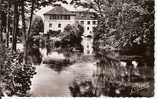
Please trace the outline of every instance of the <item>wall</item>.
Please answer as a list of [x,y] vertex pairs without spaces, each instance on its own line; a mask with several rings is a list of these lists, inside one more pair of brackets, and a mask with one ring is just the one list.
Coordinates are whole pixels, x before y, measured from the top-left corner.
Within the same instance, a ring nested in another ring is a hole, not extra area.
[[[70,20],[51,20],[50,21],[49,16],[43,16],[45,17],[44,20],[44,33],[46,33],[50,30],[54,30],[55,31],[59,30],[63,31],[65,27],[69,24],[74,24],[75,22],[75,16],[70,16]],[[49,25],[51,22],[52,26],[50,29]],[[61,24],[61,26],[59,29],[58,24]]]
[[[84,27],[84,34],[82,35],[86,36],[90,35],[93,36],[93,27],[96,27],[97,25],[97,20],[80,20],[79,21],[81,24],[81,21],[84,21],[84,24],[81,25]],[[96,24],[93,24],[93,21],[96,21]],[[90,21],[90,24],[86,23],[89,21]],[[88,28],[90,29],[87,29]]]

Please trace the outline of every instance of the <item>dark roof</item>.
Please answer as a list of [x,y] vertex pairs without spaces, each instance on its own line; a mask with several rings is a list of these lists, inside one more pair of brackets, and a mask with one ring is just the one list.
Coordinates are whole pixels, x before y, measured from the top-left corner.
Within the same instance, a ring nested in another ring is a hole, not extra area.
[[76,19],[81,20],[96,20],[96,18],[94,14],[95,13],[91,13],[86,11],[87,12],[83,11],[85,12],[75,12],[76,14]]
[[43,14],[46,15],[75,15],[75,14],[69,11],[65,8],[61,6],[54,6],[56,7],[51,10]]

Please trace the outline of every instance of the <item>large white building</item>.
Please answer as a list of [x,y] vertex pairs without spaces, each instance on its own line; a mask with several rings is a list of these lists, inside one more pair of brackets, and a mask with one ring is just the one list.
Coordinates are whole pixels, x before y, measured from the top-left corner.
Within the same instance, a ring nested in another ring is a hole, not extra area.
[[61,31],[61,33],[68,24],[69,24],[73,25],[72,24],[76,23],[76,22],[81,24],[84,28],[84,36],[93,35],[93,30],[95,26],[96,28],[97,22],[98,21],[94,18],[94,14],[93,12],[83,11],[70,11],[65,8],[64,7],[60,5],[56,5],[53,9],[45,13],[44,14],[44,33],[46,33],[50,31],[50,30],[55,31]]
[[45,14],[44,12],[44,32],[45,34],[49,32],[50,30],[53,31],[59,31],[63,32],[65,27],[69,24],[71,24],[71,25],[75,23],[78,23],[84,27],[83,39],[82,44],[84,47],[84,54],[87,55],[92,55],[93,53],[93,41],[92,36],[93,38],[93,33],[94,27],[98,26],[97,25],[97,21],[94,14],[96,13],[92,12],[87,11],[89,10],[83,11],[72,11],[68,10],[64,7],[60,5],[56,5],[56,6],[49,11],[48,10]]
[[75,22],[75,14],[69,11],[61,6],[58,5],[56,6],[51,10],[45,13],[44,16],[44,33],[46,33],[50,30],[55,31],[63,31],[65,27],[69,24],[74,24]]

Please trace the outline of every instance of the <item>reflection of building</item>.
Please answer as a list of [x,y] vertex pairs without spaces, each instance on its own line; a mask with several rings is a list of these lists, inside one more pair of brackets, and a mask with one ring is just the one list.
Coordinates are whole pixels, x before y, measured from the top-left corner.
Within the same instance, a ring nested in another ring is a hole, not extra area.
[[83,44],[84,50],[84,55],[92,55],[93,53],[93,38],[89,37],[83,37],[82,46]]
[[57,5],[49,11],[45,13],[44,14],[44,33],[46,33],[50,30],[55,31],[63,31],[65,27],[69,24],[80,23],[84,28],[84,34],[85,36],[90,35],[92,36],[93,34],[93,30],[95,26],[96,28],[97,20],[95,18],[95,14],[94,12],[84,11],[70,11],[70,9],[68,10],[62,6],[58,4],[59,5]]

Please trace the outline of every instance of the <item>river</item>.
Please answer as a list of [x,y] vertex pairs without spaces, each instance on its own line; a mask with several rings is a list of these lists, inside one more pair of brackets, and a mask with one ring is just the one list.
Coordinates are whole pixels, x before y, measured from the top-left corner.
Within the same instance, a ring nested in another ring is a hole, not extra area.
[[[134,71],[130,72],[137,74],[132,77],[133,76],[128,77],[130,71],[128,67],[125,62],[118,61],[114,61],[111,59],[106,58],[108,57],[103,57],[103,61],[102,59],[95,59],[91,51],[90,55],[85,55],[79,56],[78,61],[76,57],[76,61],[71,64],[63,64],[61,65],[57,63],[66,59],[66,57],[61,53],[60,53],[52,51],[48,54],[46,49],[44,49],[40,50],[43,60],[50,61],[56,61],[56,63],[52,62],[53,63],[47,63],[43,62],[39,65],[35,65],[37,74],[31,79],[32,84],[30,92],[32,96],[37,97],[76,97],[85,96],[89,97],[106,96],[128,96],[126,97],[133,96],[152,96],[153,94],[153,68],[143,65],[146,63],[138,64],[138,69],[136,65],[131,67],[136,67]],[[148,87],[145,91],[145,89],[142,91],[137,91],[135,90],[135,93],[131,94],[129,93],[133,90],[131,89],[136,89],[139,90],[139,86],[144,85],[148,83]],[[133,64],[137,65],[134,60],[132,63]],[[134,81],[130,81],[130,78],[133,78]],[[89,46],[87,42],[85,46]],[[87,47],[88,51],[91,47]],[[146,81],[146,78],[150,78],[148,79]],[[132,88],[133,85],[135,88]],[[131,64],[130,61],[129,64]]]
[[[71,65],[67,66],[60,71],[59,72],[52,68],[50,68],[54,66],[53,65],[47,64],[41,64],[37,66],[36,65],[36,70],[37,74],[33,77],[32,82],[31,90],[32,96],[71,96],[71,93],[69,89],[69,85],[72,84],[73,81],[78,78],[79,79],[91,79],[94,71],[96,70],[96,67],[95,62],[91,62],[91,61],[89,62],[75,63]],[[49,58],[61,58],[62,60],[63,56],[60,54],[58,54],[58,57],[56,52],[52,53],[50,53],[54,55],[49,55]]]

